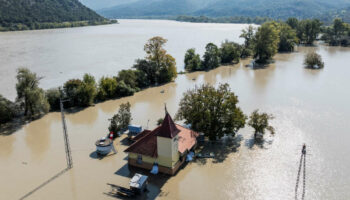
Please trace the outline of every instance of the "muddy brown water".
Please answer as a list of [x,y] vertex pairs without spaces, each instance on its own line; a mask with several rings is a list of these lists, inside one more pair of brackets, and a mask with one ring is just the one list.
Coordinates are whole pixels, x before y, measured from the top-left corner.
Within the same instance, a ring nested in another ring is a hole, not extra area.
[[[117,139],[115,143],[118,153],[100,160],[96,159],[94,142],[107,133],[108,119],[117,111],[120,104],[129,101],[131,105],[133,123],[154,128],[158,118],[164,117],[164,103],[166,103],[170,114],[175,115],[182,93],[202,83],[208,83],[216,86],[221,83],[228,83],[239,98],[239,105],[246,114],[257,108],[276,115],[272,123],[276,130],[276,136],[266,136],[266,142],[263,147],[252,144],[253,130],[248,127],[240,130],[234,142],[227,141],[226,145],[207,145],[204,151],[216,153],[216,158],[197,161],[189,164],[174,177],[152,176],[145,199],[245,199],[270,200],[293,199],[302,144],[307,143],[308,153],[306,160],[306,200],[350,199],[350,154],[349,143],[350,95],[349,74],[350,48],[319,46],[317,47],[298,47],[296,53],[275,55],[276,62],[264,69],[254,70],[245,66],[250,60],[244,60],[235,66],[224,66],[208,72],[198,72],[181,75],[173,82],[159,87],[149,88],[130,97],[104,102],[75,113],[67,113],[66,117],[72,152],[74,167],[31,195],[26,199],[113,199],[103,193],[109,191],[108,183],[127,186],[132,173],[127,166],[127,156],[123,151],[127,146],[123,137]],[[0,199],[19,199],[64,169],[66,165],[61,122],[59,113],[49,113],[41,119],[28,123],[9,136],[0,135]],[[303,68],[303,56],[310,51],[317,51],[325,61],[325,68],[321,70],[310,70]]]
[[183,61],[186,50],[190,48],[195,48],[198,53],[203,54],[207,43],[212,42],[218,45],[226,39],[233,40],[240,43],[244,41],[239,36],[243,28],[247,26],[246,24],[219,24],[199,23],[197,24],[164,20],[119,20],[119,24],[61,29],[42,30],[15,32],[4,32],[0,33],[0,74],[6,74],[6,76],[1,76],[0,83],[0,93],[13,101],[16,96],[15,89],[16,77],[16,69],[20,67],[26,67],[43,77],[40,83],[41,88],[47,89],[60,86],[66,81],[73,78],[82,78],[83,72],[92,74],[98,79],[105,75],[115,76],[119,70],[131,68],[136,59],[145,57],[143,47],[147,40],[155,36],[161,36],[169,40],[165,47],[172,56],[176,59],[178,71],[184,71]]

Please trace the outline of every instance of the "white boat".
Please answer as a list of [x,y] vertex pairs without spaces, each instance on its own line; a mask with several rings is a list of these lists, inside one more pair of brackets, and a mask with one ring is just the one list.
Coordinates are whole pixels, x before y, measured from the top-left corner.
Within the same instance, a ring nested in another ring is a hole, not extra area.
[[106,155],[111,152],[111,151],[113,147],[113,141],[110,139],[104,137],[100,139],[95,142],[96,148],[96,152],[101,155]]

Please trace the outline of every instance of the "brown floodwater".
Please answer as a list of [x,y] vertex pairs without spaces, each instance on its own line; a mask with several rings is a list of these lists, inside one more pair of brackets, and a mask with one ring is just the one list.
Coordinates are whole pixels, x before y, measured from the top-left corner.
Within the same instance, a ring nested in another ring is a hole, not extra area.
[[82,78],[83,73],[89,73],[93,75],[98,79],[103,76],[115,76],[119,70],[131,68],[136,59],[145,57],[143,47],[147,40],[155,36],[161,36],[167,39],[166,49],[176,59],[178,71],[184,71],[183,62],[186,50],[190,48],[196,48],[198,53],[203,54],[207,43],[212,42],[218,45],[226,39],[233,40],[240,43],[244,41],[239,36],[241,31],[248,24],[231,24],[189,23],[164,20],[119,20],[119,24],[60,29],[43,30],[12,32],[4,32],[0,33],[0,93],[6,97],[14,100],[16,96],[15,88],[16,78],[16,69],[20,67],[26,67],[43,77],[39,85],[45,89],[61,86],[64,82],[72,78]]
[[[108,120],[116,112],[121,103],[130,102],[133,122],[153,129],[158,118],[164,117],[164,102],[170,113],[174,116],[183,93],[197,85],[208,83],[216,86],[221,83],[228,83],[239,99],[239,105],[246,114],[258,108],[276,116],[272,123],[276,130],[276,136],[266,136],[266,143],[262,146],[252,145],[252,129],[247,127],[239,131],[234,141],[227,140],[225,145],[216,144],[208,145],[202,151],[216,152],[216,158],[197,161],[190,163],[175,176],[167,177],[163,175],[151,176],[148,192],[144,199],[245,199],[270,200],[293,199],[302,144],[306,142],[308,153],[306,160],[306,199],[318,200],[343,199],[350,199],[350,150],[349,146],[350,92],[350,48],[319,46],[317,47],[298,47],[296,52],[289,54],[279,54],[275,56],[276,62],[264,69],[253,70],[244,66],[250,61],[245,59],[235,66],[224,66],[208,72],[198,72],[181,75],[174,82],[158,87],[150,88],[137,93],[133,96],[104,102],[75,113],[67,113],[66,118],[72,152],[74,167],[30,195],[27,199],[113,199],[103,193],[109,191],[108,183],[127,186],[133,172],[127,168],[127,155],[123,151],[127,146],[123,137],[117,139],[115,143],[118,154],[96,160],[94,141],[107,134]],[[39,119],[27,124],[8,136],[0,135],[0,199],[19,199],[64,169],[66,164],[61,122],[59,113],[50,113]],[[320,70],[311,70],[303,68],[303,58],[308,51],[316,51],[320,53],[325,63],[325,68]]]

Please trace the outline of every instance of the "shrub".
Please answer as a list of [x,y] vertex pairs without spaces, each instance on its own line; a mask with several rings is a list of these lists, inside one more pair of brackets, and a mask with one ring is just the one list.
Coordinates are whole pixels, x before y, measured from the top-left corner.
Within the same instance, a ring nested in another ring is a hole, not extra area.
[[316,69],[323,68],[324,66],[324,64],[320,55],[315,52],[312,52],[307,54],[304,61],[304,65],[308,68]]
[[99,82],[98,92],[97,97],[99,100],[104,100],[116,97],[117,80],[115,78],[103,77],[102,77]]
[[0,123],[4,123],[9,121],[13,119],[15,117],[16,113],[16,108],[15,104],[1,95],[0,96]]
[[50,89],[46,91],[46,95],[48,102],[50,105],[50,109],[53,110],[59,110],[60,108],[60,98],[62,97],[59,88],[52,88],[54,89]]

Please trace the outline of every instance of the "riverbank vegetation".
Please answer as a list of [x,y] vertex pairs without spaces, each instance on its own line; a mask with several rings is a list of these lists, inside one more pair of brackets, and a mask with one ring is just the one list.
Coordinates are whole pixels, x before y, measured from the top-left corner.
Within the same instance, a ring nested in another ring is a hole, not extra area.
[[161,84],[167,83],[174,80],[177,75],[176,64],[175,59],[163,48],[167,40],[161,37],[153,37],[145,44],[144,49],[147,55],[144,59],[138,59],[134,65],[133,69],[120,71],[116,76],[110,77],[102,77],[97,83],[93,75],[85,74],[82,80],[78,79],[72,79],[64,83],[62,87],[50,89],[46,91],[38,87],[41,77],[25,68],[18,69],[17,82],[16,86],[17,92],[16,102],[12,102],[1,96],[0,97],[0,115],[1,113],[0,123],[5,123],[17,116],[24,116],[30,118],[47,113],[49,110],[54,111],[60,108],[59,103],[61,99],[68,99],[64,106],[67,107],[87,107],[97,102],[104,101],[110,99],[133,95],[136,92],[144,88]]
[[34,30],[45,29],[66,28],[78,27],[87,26],[103,25],[119,23],[118,22],[117,20],[113,20],[103,19],[105,20],[91,21],[76,21],[56,22],[36,22],[16,23],[4,23],[0,24],[0,32],[13,31]]
[[350,25],[345,23],[339,19],[335,19],[332,25],[328,27],[324,27],[320,21],[316,19],[299,20],[295,18],[288,18],[285,22],[269,21],[256,28],[250,25],[246,29],[242,30],[240,37],[244,39],[244,43],[242,45],[227,40],[222,43],[220,48],[211,42],[206,45],[206,50],[201,61],[198,53],[197,55],[194,47],[186,51],[184,63],[185,65],[185,70],[189,72],[194,71],[208,70],[213,69],[223,64],[238,63],[241,58],[253,57],[253,66],[263,66],[271,62],[274,55],[279,52],[293,52],[296,45],[313,45],[320,35],[323,40],[331,45],[341,45],[345,46],[350,45]]

